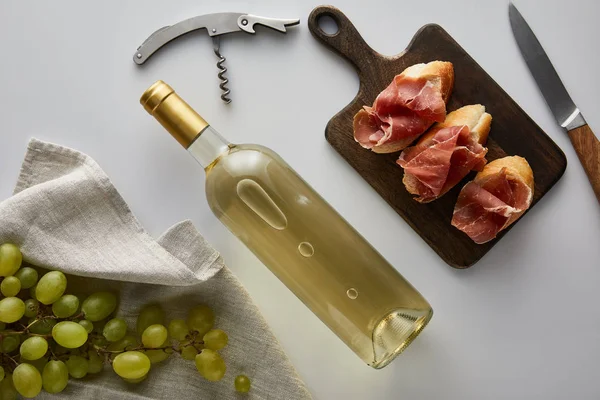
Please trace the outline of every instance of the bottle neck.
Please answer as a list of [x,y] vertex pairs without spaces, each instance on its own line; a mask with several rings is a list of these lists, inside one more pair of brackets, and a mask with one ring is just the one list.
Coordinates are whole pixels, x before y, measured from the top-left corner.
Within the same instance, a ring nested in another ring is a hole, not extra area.
[[215,130],[211,126],[207,126],[188,148],[188,152],[195,158],[204,169],[206,169],[210,166],[221,156],[230,150],[230,143]]

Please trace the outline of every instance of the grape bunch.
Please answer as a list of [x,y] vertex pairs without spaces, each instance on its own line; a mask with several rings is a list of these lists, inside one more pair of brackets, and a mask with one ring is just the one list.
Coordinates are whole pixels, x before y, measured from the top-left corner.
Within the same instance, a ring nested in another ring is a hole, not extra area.
[[[59,393],[66,388],[69,378],[81,379],[90,374],[101,373],[108,364],[118,376],[128,383],[139,383],[146,379],[153,364],[160,363],[176,353],[186,360],[194,361],[198,373],[208,381],[219,381],[225,376],[226,364],[218,352],[228,344],[228,335],[222,330],[214,328],[215,315],[207,305],[197,305],[190,310],[186,319],[174,319],[167,323],[164,310],[157,304],[147,305],[140,310],[134,331],[130,330],[125,320],[114,316],[118,302],[117,296],[110,292],[97,292],[85,297],[66,293],[68,279],[61,271],[50,271],[42,275],[32,266],[22,266],[22,253],[14,244],[1,244],[0,249],[0,365],[0,399],[16,399],[18,395],[31,399],[44,390],[50,393]],[[238,375],[234,381],[234,387],[240,394],[250,391],[251,383],[246,375]]]

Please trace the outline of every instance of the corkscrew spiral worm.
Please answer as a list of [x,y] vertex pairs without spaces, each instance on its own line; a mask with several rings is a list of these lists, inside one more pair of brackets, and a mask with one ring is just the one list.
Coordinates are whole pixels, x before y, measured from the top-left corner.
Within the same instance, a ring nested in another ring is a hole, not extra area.
[[229,104],[232,101],[229,97],[230,92],[231,92],[227,86],[229,80],[224,76],[227,71],[227,69],[224,65],[226,58],[220,54],[220,42],[218,37],[213,37],[214,43],[213,49],[215,54],[219,59],[216,64],[219,70],[218,77],[221,82],[219,86],[222,91],[221,98],[225,103]]

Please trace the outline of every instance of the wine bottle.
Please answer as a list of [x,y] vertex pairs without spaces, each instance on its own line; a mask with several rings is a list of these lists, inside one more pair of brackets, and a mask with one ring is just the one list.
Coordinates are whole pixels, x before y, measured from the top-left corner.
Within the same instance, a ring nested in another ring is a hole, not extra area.
[[161,123],[200,164],[206,172],[206,196],[211,209],[218,219],[237,237],[307,306],[366,363],[375,368],[383,368],[416,337],[432,317],[432,309],[426,300],[341,216],[317,193],[276,153],[263,146],[251,144],[231,144],[226,140],[185,102],[164,82],[158,81],[145,92],[140,100],[145,109]]

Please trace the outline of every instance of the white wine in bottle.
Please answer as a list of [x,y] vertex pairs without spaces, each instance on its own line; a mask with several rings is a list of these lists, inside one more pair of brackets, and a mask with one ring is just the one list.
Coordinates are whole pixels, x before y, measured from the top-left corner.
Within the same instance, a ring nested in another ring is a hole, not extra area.
[[205,169],[207,199],[212,210],[222,223],[235,235],[307,306],[366,363],[375,368],[383,368],[416,337],[432,317],[432,309],[426,300],[354,229],[287,164],[276,153],[265,147],[250,144],[238,145],[229,143],[220,135],[164,82],[158,81],[143,94],[141,102],[145,109],[171,133]]

